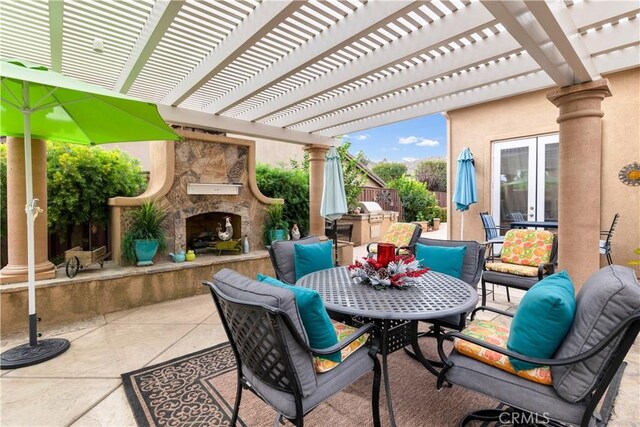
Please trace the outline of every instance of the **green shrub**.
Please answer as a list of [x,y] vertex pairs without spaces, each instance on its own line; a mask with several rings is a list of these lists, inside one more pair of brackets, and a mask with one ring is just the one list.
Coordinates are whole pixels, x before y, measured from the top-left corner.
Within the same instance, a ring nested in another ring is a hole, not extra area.
[[436,207],[436,200],[434,194],[428,191],[425,184],[403,175],[403,176],[388,183],[389,188],[397,189],[402,203],[404,216],[404,221],[409,222],[418,220],[418,215],[425,220],[430,221],[433,219],[433,213],[431,208]]
[[357,158],[348,156],[348,150],[351,144],[347,138],[337,150],[341,159],[346,199],[349,212],[353,211],[358,205],[358,199],[365,185],[366,181],[364,173],[358,166],[358,162]]
[[386,184],[394,180],[400,178],[407,173],[407,166],[401,163],[395,162],[388,162],[384,161],[377,164],[372,167],[372,171],[382,179]]
[[415,177],[418,181],[425,183],[430,191],[446,192],[446,173],[447,167],[446,160],[442,159],[427,159],[429,160],[424,160],[419,163],[416,168]]
[[48,143],[47,150],[48,198],[48,219],[50,231],[56,231],[63,235],[69,225],[93,223],[94,224],[107,224],[109,217],[109,209],[107,202],[108,198],[119,196],[136,196],[144,190],[146,184],[140,162],[130,157],[125,153],[119,150],[108,151],[95,147],[58,143]]
[[258,186],[261,192],[266,196],[274,198],[281,198],[285,200],[283,216],[284,221],[291,226],[297,222],[300,231],[303,235],[307,233],[309,229],[309,178],[308,171],[302,168],[286,169],[265,164],[258,164],[256,168],[256,177]]
[[7,167],[6,160],[7,162],[6,145],[4,144],[0,144],[0,238],[7,236],[7,186],[6,182],[7,174]]

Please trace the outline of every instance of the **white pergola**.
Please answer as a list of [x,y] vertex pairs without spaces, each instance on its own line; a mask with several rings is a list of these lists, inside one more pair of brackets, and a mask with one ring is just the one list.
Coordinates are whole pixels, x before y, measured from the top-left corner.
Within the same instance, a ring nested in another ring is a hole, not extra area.
[[[497,1],[441,0],[425,1],[335,0],[284,1],[276,0],[122,0],[114,1],[92,0],[4,0],[0,2],[0,56],[18,58],[44,64],[67,75],[157,103],[164,118],[170,122],[301,144],[324,144],[333,137],[437,112],[450,110],[554,86],[563,87],[599,79],[601,75],[640,66],[640,1],[543,1],[531,0]],[[104,41],[103,52],[94,51],[94,39]]]

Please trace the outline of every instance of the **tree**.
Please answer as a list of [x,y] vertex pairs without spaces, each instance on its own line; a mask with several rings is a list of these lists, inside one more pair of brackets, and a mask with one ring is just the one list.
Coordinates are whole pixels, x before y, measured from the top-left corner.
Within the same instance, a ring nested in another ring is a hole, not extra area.
[[47,143],[48,219],[50,231],[56,231],[64,236],[68,226],[92,223],[97,224],[106,224],[109,218],[108,198],[118,196],[134,196],[140,194],[146,186],[146,181],[139,161],[132,158],[120,150],[107,151],[101,148],[59,143]]
[[401,163],[395,162],[389,162],[383,161],[373,166],[372,171],[387,183],[401,177],[407,173],[407,166]]
[[427,187],[430,191],[447,192],[446,182],[447,164],[444,159],[427,159],[429,160],[424,160],[419,163],[416,168],[415,176],[418,181],[426,183]]
[[341,159],[346,197],[349,211],[352,211],[358,204],[358,199],[366,183],[365,175],[358,166],[358,159],[347,156],[348,150],[351,144],[347,138],[341,146],[337,148],[338,153]]
[[355,156],[356,160],[365,166],[368,166],[371,162],[371,161],[361,149]]
[[404,175],[386,184],[389,188],[397,189],[403,207],[404,221],[408,222],[412,221],[423,220],[431,221],[434,216],[433,207],[436,206],[436,200],[434,194],[428,191],[425,184]]

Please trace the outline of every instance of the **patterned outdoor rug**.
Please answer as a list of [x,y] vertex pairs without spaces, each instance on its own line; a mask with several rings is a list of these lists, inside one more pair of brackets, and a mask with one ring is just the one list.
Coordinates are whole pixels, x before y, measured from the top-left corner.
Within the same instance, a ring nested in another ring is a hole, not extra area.
[[[233,353],[227,342],[214,347],[122,375],[126,394],[139,426],[229,426],[236,388],[236,368]],[[401,350],[389,356],[390,375],[397,426],[454,426],[466,414],[478,409],[496,407],[498,402],[459,387],[446,388],[438,392],[435,387],[435,378],[417,362],[409,357]],[[370,373],[325,402],[305,417],[305,425],[312,426],[350,427],[355,425],[364,426],[372,425],[370,401],[372,378]],[[273,426],[276,412],[250,392],[243,390],[239,426]],[[384,389],[381,389],[380,411],[383,425],[389,425],[384,397]],[[433,349],[427,347],[432,339],[424,339],[425,354],[434,357]]]

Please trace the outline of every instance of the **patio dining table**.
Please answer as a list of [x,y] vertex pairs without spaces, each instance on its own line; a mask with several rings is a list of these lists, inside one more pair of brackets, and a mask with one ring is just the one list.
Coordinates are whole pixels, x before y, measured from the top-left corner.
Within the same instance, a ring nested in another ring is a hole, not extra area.
[[461,315],[468,312],[477,304],[478,298],[477,291],[462,280],[443,274],[431,271],[422,276],[420,281],[406,289],[391,289],[377,290],[368,285],[356,283],[351,278],[347,267],[338,267],[308,274],[297,281],[296,285],[316,290],[321,296],[327,310],[343,315],[349,316],[357,323],[376,323],[380,328],[380,353],[382,360],[382,367],[386,399],[391,425],[395,427],[395,420],[389,379],[387,357],[392,353],[410,345],[416,356],[426,369],[435,375],[439,373],[432,364],[423,354],[418,343],[418,321],[423,320],[431,320],[453,315]]

